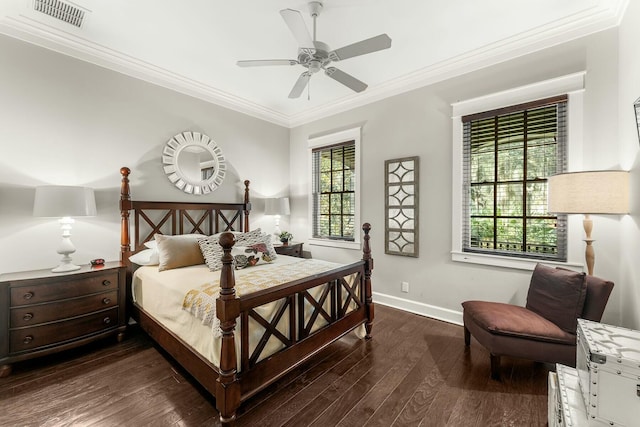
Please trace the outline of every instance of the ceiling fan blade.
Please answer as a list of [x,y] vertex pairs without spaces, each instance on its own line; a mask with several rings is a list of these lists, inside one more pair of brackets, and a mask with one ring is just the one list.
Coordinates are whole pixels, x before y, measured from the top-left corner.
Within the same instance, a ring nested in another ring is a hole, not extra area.
[[299,11],[291,9],[284,9],[279,12],[292,33],[298,42],[300,48],[309,49],[315,49],[314,44],[301,13]]
[[309,72],[306,71],[301,74],[296,82],[293,87],[288,97],[291,98],[297,98],[301,95],[308,83],[311,76]]
[[368,86],[368,85],[352,76],[334,67],[330,67],[325,70],[325,74],[331,78],[348,87],[356,92],[361,92],[365,90]]
[[386,34],[382,34],[377,36],[354,43],[335,50],[329,53],[329,57],[334,61],[344,60],[345,59],[370,53],[389,48],[391,47],[391,38]]
[[237,61],[237,65],[241,67],[266,66],[278,66],[282,65],[291,66],[299,64],[298,60],[286,59],[275,59],[271,60],[243,60]]

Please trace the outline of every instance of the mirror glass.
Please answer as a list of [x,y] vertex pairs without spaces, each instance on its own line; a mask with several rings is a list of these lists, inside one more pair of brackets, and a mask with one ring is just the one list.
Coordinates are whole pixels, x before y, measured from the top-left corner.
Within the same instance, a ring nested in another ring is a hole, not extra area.
[[178,188],[185,192],[198,195],[210,193],[220,186],[224,178],[226,169],[225,160],[220,149],[215,142],[206,135],[196,132],[182,132],[169,140],[163,150],[163,157],[164,170],[171,182]]
[[208,179],[214,171],[215,165],[212,153],[200,146],[193,145],[183,149],[177,159],[177,166],[183,173],[186,179],[192,182],[195,182]]

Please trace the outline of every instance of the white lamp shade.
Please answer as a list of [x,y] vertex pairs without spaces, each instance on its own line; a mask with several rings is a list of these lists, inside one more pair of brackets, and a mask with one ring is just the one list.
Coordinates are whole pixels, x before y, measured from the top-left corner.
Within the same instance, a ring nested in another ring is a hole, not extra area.
[[290,215],[290,209],[289,200],[288,196],[283,198],[270,198],[265,200],[265,215]]
[[96,216],[96,208],[94,192],[92,188],[73,186],[53,186],[42,186],[36,187],[33,215],[40,217],[65,217]]
[[629,173],[625,171],[591,171],[587,172],[564,173],[548,177],[548,209],[550,213],[579,214],[629,214]]

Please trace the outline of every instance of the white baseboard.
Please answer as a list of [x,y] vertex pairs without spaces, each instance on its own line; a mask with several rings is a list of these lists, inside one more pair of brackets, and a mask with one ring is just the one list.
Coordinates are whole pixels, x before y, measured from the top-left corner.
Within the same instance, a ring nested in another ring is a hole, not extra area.
[[463,316],[462,311],[456,311],[431,305],[418,302],[389,295],[373,292],[373,299],[374,303],[392,307],[420,315],[458,325],[463,325]]

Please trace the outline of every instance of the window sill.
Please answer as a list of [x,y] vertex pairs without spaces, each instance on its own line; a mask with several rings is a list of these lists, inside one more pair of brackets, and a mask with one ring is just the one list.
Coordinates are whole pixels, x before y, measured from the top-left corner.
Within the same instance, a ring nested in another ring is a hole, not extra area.
[[491,255],[473,253],[456,251],[452,251],[451,254],[453,262],[461,262],[491,266],[497,267],[517,269],[533,271],[537,263],[542,263],[546,265],[559,266],[583,271],[584,267],[583,263],[567,262],[558,262],[546,260],[540,260]]
[[342,241],[338,240],[324,239],[311,238],[307,241],[309,245],[331,247],[347,249],[356,250],[361,250],[361,246],[360,242],[354,242]]

